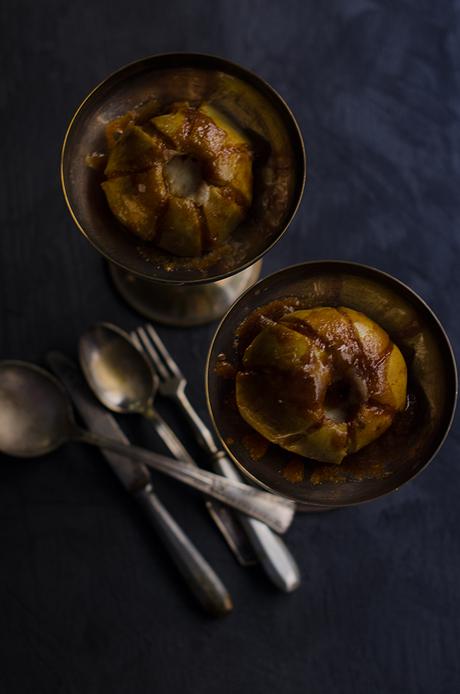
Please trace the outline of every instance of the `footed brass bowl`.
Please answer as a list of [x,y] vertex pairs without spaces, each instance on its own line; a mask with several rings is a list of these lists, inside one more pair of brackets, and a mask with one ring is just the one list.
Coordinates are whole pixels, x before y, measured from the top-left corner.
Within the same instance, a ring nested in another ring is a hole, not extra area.
[[[148,57],[126,66],[113,74],[96,87],[81,104],[70,123],[63,146],[61,165],[61,179],[66,202],[76,224],[81,232],[105,258],[135,279],[140,278],[165,285],[200,284],[221,281],[251,266],[276,243],[286,230],[296,211],[302,196],[305,179],[305,154],[301,133],[291,112],[280,96],[263,80],[240,66],[220,58],[206,55],[180,53]],[[158,102],[158,113],[162,113],[172,103],[185,100],[194,105],[206,101],[237,123],[253,143],[258,153],[254,169],[253,200],[247,215],[226,242],[224,252],[209,253],[205,258],[184,258],[176,257],[136,238],[118,222],[110,210],[101,187],[103,174],[90,168],[86,161],[89,154],[106,151],[105,127],[109,122],[150,101]]]
[[[392,276],[373,268],[349,262],[331,261],[314,261],[286,268],[262,280],[245,292],[226,314],[218,328],[209,351],[206,375],[206,387],[209,410],[216,430],[225,449],[246,476],[264,488],[294,499],[303,510],[321,510],[366,502],[393,491],[415,476],[432,460],[447,435],[454,415],[457,392],[457,369],[449,340],[435,315],[417,294]],[[234,337],[243,320],[256,309],[271,302],[297,296],[303,309],[321,306],[344,306],[360,311],[384,328],[403,354],[408,368],[408,383],[409,405],[401,416],[382,436],[359,451],[345,458],[341,465],[325,464],[297,456],[272,444],[266,445],[241,417],[235,402],[233,370],[239,363]]]

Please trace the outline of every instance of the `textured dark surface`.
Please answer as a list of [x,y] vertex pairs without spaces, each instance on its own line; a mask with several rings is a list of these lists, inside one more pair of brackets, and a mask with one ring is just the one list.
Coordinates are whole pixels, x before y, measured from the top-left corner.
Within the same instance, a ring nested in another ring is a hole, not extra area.
[[[458,194],[460,114],[458,16],[453,2],[425,0],[253,2],[136,2],[17,2],[1,8],[2,129],[1,242],[0,279],[1,357],[40,360],[50,347],[74,353],[78,334],[91,322],[101,318],[132,328],[138,319],[113,293],[102,261],[76,231],[65,208],[58,181],[59,151],[66,125],[76,105],[93,85],[124,63],[150,53],[179,50],[213,52],[242,63],[268,80],[288,100],[302,127],[309,159],[309,181],[302,206],[287,236],[265,260],[264,274],[304,259],[330,257],[363,261],[391,272],[417,290],[438,313],[455,345],[460,341],[457,313],[460,203]],[[460,689],[460,576],[459,433],[455,429],[431,468],[400,492],[367,506],[297,519],[287,538],[303,571],[303,588],[289,596],[276,593],[258,570],[241,571],[211,525],[198,498],[160,478],[156,489],[216,567],[234,596],[235,612],[223,621],[208,620],[197,611],[160,546],[97,452],[73,446],[38,461],[0,460],[0,691],[5,694],[98,694],[258,692],[367,694],[371,692],[452,694]],[[190,380],[190,394],[204,415],[203,368],[212,327],[187,331],[162,329],[162,334]],[[126,426],[138,442],[154,442],[146,425],[132,421]]]

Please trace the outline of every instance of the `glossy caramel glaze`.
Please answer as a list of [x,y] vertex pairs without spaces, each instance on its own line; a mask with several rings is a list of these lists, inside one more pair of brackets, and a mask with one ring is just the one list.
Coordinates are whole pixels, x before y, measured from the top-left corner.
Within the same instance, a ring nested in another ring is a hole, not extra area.
[[256,430],[278,445],[300,455],[331,463],[341,463],[345,456],[358,450],[378,437],[390,426],[396,411],[403,409],[406,393],[406,368],[402,356],[385,331],[363,314],[346,307],[317,307],[289,312],[276,321],[264,317],[263,327],[244,352],[236,380],[236,399],[241,416]]
[[[252,201],[252,167],[253,153],[249,140],[237,127],[206,102],[193,107],[187,101],[170,105],[166,112],[161,110],[157,101],[153,100],[136,111],[131,111],[117,118],[106,126],[107,159],[102,186],[111,210],[120,223],[140,238],[175,256],[200,257],[221,244],[243,220]],[[100,166],[99,154],[95,153],[87,157],[87,164],[93,168]]]

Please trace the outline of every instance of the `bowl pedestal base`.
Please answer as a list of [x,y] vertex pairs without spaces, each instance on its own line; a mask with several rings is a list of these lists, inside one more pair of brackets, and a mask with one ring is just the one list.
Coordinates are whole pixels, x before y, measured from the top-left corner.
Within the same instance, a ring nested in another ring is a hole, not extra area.
[[109,270],[115,286],[126,302],[140,314],[159,323],[176,326],[189,327],[208,323],[222,317],[239,296],[257,280],[261,272],[262,261],[260,260],[248,268],[230,277],[212,283],[172,285],[146,280],[128,272],[109,262]]

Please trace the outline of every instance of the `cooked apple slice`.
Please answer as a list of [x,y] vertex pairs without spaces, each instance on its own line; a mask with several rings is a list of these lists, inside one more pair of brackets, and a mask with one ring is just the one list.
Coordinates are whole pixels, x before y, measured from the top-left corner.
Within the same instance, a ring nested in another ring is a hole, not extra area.
[[[253,369],[264,368],[274,368],[288,372],[297,369],[302,370],[307,376],[314,372],[320,378],[326,378],[326,374],[329,370],[327,363],[327,354],[309,338],[294,331],[282,324],[274,324],[266,327],[257,335],[244,354],[243,361],[245,368]],[[326,381],[323,387],[327,387],[328,383]]]
[[251,143],[249,139],[239,127],[228,117],[215,107],[208,103],[203,103],[198,110],[210,118],[216,125],[218,127],[226,133],[227,145],[245,146],[250,147]]
[[328,307],[317,307],[310,309],[295,311],[285,316],[281,321],[287,325],[291,325],[294,330],[297,323],[299,331],[312,329],[311,335],[316,334],[331,350],[333,354],[337,356],[337,361],[347,367],[354,363],[361,354],[360,346],[349,319],[340,313],[336,308]]
[[349,452],[356,452],[376,439],[389,428],[393,420],[393,416],[391,412],[383,410],[377,406],[372,405],[368,403],[363,403],[354,417],[351,423],[350,429],[351,429],[350,435]]
[[115,146],[122,136],[129,125],[134,123],[135,116],[134,112],[127,112],[127,113],[114,119],[107,124],[105,130],[106,140],[109,151]]
[[171,141],[176,148],[181,151],[185,141],[189,134],[191,129],[193,120],[190,111],[183,109],[174,112],[154,117],[151,121],[156,128]]
[[407,383],[407,367],[398,347],[392,343],[388,334],[379,325],[363,314],[348,308],[341,307],[339,310],[350,318],[371,370],[369,382],[370,390],[369,395],[379,403],[393,407],[397,410],[401,410],[405,406]]
[[253,180],[252,165],[252,154],[247,150],[234,147],[223,147],[212,160],[211,158],[207,165],[207,171],[209,179],[214,184],[223,186],[230,185],[243,196],[244,203],[249,206],[252,201]]
[[327,366],[327,355],[307,338],[279,324],[273,324],[260,332],[247,349],[243,358],[244,372],[240,372],[237,377],[237,402],[240,412],[247,422],[268,439],[282,446],[286,438],[302,434],[314,423],[321,423],[323,416],[322,409],[317,405],[322,402],[329,383],[329,370]]
[[376,365],[372,380],[373,387],[372,398],[380,404],[392,407],[398,411],[404,409],[406,403],[407,389],[407,369],[405,361],[400,351],[397,346],[393,344],[391,351],[381,362]]
[[244,210],[234,200],[225,195],[223,191],[215,186],[209,186],[207,199],[203,205],[203,210],[208,230],[208,238],[212,243],[224,241],[240,223],[244,217]]
[[356,335],[361,345],[363,351],[369,361],[374,362],[378,361],[388,349],[390,342],[390,338],[387,332],[381,328],[378,324],[362,313],[346,307],[340,307],[339,310],[343,315],[347,316],[352,323]]
[[286,393],[283,389],[282,374],[271,374],[269,379],[266,374],[259,372],[238,372],[236,379],[236,400],[240,414],[247,423],[268,440],[279,445],[283,445],[283,441],[289,437],[302,435],[308,427],[316,421],[314,415],[298,407],[297,403],[294,404],[285,399]]
[[165,213],[160,222],[160,234],[156,244],[161,248],[179,256],[196,256],[201,254],[202,246],[201,221],[197,205],[191,199],[176,197],[170,197]]
[[347,424],[319,419],[316,412],[299,406],[299,394],[294,398],[290,397],[297,386],[293,379],[286,379],[286,374],[281,373],[268,375],[261,372],[238,372],[236,380],[236,398],[239,412],[248,424],[268,440],[294,453],[331,463],[339,464],[347,453]]
[[158,218],[165,204],[167,197],[167,193],[163,178],[161,165],[157,164],[146,172],[109,179],[101,184],[112,212],[119,221],[144,240],[152,240],[155,235],[155,229]]
[[215,158],[225,144],[227,137],[226,132],[217,126],[213,120],[204,114],[196,110],[193,120],[187,143],[190,152],[198,156],[206,158]]
[[302,435],[297,437],[293,436],[289,437],[281,442],[282,447],[292,452],[305,457],[324,462],[335,464],[340,464],[344,458],[348,453],[348,430],[347,423],[343,422],[336,422],[325,419],[322,425],[309,427]]
[[159,137],[154,134],[147,134],[140,126],[130,126],[119,141],[115,145],[110,153],[105,171],[105,175],[109,178],[136,172],[142,171],[153,166],[155,162],[161,159],[166,147],[164,143]]

